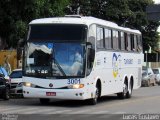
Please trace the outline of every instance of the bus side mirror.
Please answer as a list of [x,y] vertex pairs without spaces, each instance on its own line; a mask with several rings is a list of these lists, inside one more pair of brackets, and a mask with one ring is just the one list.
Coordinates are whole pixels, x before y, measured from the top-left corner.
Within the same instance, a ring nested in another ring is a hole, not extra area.
[[88,60],[91,62],[95,61],[94,60],[95,54],[95,50],[91,48],[88,48]]
[[91,42],[86,42],[87,47],[88,51],[88,59],[90,62],[94,62],[95,52],[95,50],[94,50]]

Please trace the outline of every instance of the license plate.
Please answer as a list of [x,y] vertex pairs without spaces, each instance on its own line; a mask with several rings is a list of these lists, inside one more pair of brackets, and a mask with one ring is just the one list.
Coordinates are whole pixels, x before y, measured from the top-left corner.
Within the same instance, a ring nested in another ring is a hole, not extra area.
[[46,92],[46,96],[56,96],[56,92]]

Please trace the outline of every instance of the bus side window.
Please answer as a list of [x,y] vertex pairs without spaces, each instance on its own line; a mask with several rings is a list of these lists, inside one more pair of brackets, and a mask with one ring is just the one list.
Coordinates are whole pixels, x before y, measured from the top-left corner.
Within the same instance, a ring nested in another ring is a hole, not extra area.
[[128,42],[127,51],[131,51],[131,38],[129,33],[127,36],[128,38]]
[[137,51],[137,42],[136,35],[134,35],[134,50]]
[[99,27],[97,27],[97,40],[96,44],[98,49],[103,49],[104,47],[104,41],[103,28]]
[[113,37],[112,35],[113,39],[113,49],[115,50],[119,49],[118,40],[118,31],[114,30],[113,31],[113,35],[112,33]]
[[96,34],[96,25],[91,25],[90,29],[89,30],[89,36],[87,44],[87,75],[89,75],[92,69],[94,63],[95,55],[95,48]]
[[141,36],[136,35],[137,39],[137,48],[138,52],[141,52],[142,51],[142,47]]
[[134,40],[134,34],[130,34],[131,46],[131,51],[135,51],[135,47]]
[[96,42],[95,39],[96,41],[96,25],[91,25],[89,29],[89,34],[88,43],[89,41],[92,45],[92,47],[95,51],[95,46]]
[[105,45],[106,49],[112,49],[111,36],[111,30],[109,29],[105,29]]
[[125,50],[129,51],[128,50],[128,40],[127,33],[124,33],[124,44]]
[[121,33],[122,32],[118,31],[118,47],[121,51]]
[[121,45],[121,50],[125,50],[125,37],[124,32],[119,33],[121,34],[121,43],[120,41]]

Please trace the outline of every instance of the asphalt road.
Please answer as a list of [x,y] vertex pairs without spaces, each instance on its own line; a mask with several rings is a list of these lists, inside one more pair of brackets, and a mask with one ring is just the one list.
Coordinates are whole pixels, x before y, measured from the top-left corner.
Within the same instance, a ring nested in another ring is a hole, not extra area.
[[[159,114],[160,112],[160,86],[155,86],[153,87],[143,87],[139,89],[133,91],[133,94],[131,99],[126,99],[122,100],[118,99],[116,95],[111,95],[104,97],[100,99],[98,104],[96,105],[88,105],[87,102],[81,101],[64,101],[56,100],[50,101],[52,102],[47,105],[42,105],[40,104],[38,99],[11,99],[7,101],[0,100],[0,112],[1,116],[0,118],[4,120],[3,118],[6,117],[12,117],[16,118],[17,116],[15,115],[19,115],[19,119],[22,118],[27,120],[30,119],[29,116],[34,119],[38,116],[40,120],[45,118],[42,118],[46,116],[48,120],[52,119],[54,120],[53,117],[47,117],[47,116],[54,116],[54,118],[62,119],[67,118],[69,115],[69,119],[73,119],[71,120],[77,119],[77,120],[81,118],[90,118],[92,115],[92,118],[98,119],[108,118],[115,119],[113,117],[121,119],[128,119],[127,116],[123,116],[126,115],[135,114],[135,118],[137,118],[137,113],[138,115],[143,114]],[[158,115],[157,118],[160,119],[160,115]],[[13,115],[13,116],[6,116],[8,115]]]

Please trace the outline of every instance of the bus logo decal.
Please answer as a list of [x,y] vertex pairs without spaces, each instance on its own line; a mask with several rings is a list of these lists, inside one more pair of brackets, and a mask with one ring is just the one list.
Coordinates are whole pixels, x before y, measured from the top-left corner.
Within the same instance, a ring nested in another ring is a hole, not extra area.
[[113,73],[112,71],[114,78],[116,78],[118,74],[118,71],[119,67],[118,69],[119,64],[118,66],[119,62],[119,58],[122,56],[118,55],[117,56],[114,52],[112,59],[112,61]]
[[50,82],[49,87],[53,87],[53,84],[51,83]]

